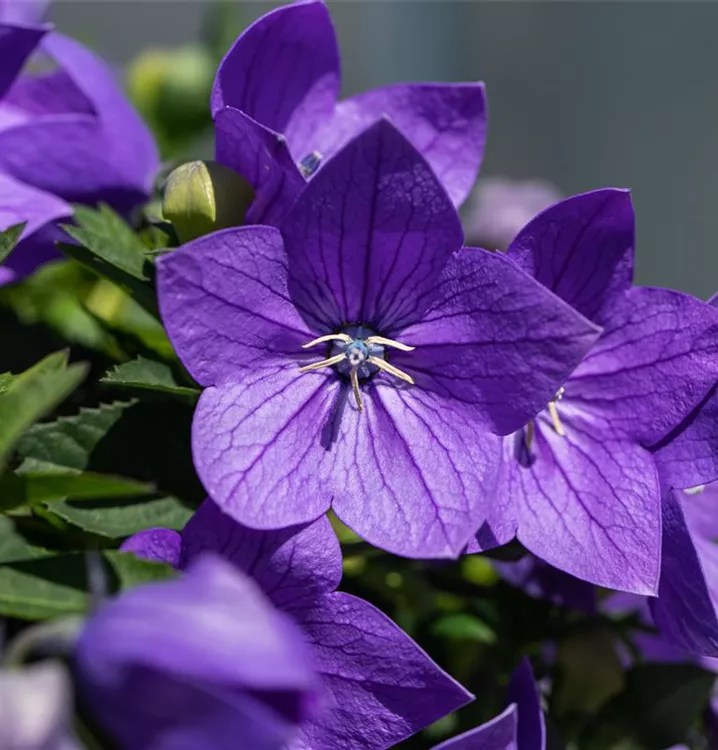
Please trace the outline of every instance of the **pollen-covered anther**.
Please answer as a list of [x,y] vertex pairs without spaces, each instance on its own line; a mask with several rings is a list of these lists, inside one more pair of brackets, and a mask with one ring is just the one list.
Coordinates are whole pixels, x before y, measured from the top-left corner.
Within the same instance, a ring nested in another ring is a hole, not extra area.
[[556,405],[558,401],[562,400],[565,390],[566,389],[562,386],[548,404],[549,413],[551,417],[555,432],[562,437],[566,435],[565,430],[561,422],[558,410]]

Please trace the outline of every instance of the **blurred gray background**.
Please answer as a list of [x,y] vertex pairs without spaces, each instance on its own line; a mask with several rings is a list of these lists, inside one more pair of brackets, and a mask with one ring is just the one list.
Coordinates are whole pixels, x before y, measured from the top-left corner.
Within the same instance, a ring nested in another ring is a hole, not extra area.
[[[545,178],[557,184],[567,194],[604,186],[631,187],[637,212],[639,282],[670,286],[706,297],[718,289],[718,3],[666,2],[526,2],[379,1],[329,2],[339,34],[343,57],[345,95],[371,87],[404,80],[484,80],[487,86],[490,109],[489,139],[483,174]],[[123,65],[145,47],[175,45],[197,39],[208,2],[132,0],[61,0],[52,7],[51,17],[60,29],[85,41],[112,60]],[[249,22],[275,4],[239,3],[240,18]]]

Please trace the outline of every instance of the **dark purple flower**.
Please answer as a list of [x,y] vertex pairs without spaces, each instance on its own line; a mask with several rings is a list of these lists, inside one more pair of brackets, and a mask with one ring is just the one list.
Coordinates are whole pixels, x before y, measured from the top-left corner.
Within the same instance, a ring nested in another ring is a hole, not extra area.
[[718,310],[688,295],[665,289],[632,287],[634,220],[628,191],[606,189],[569,198],[543,212],[522,230],[507,250],[507,257],[603,328],[605,332],[566,383],[558,390],[545,411],[505,441],[500,487],[492,507],[493,515],[476,538],[479,550],[506,542],[515,536],[541,559],[577,577],[607,587],[647,594],[657,594],[661,562],[661,493],[657,468],[650,448],[672,431],[706,396],[718,378]]
[[496,177],[481,178],[466,206],[466,234],[471,244],[484,248],[505,250],[516,235],[531,219],[548,206],[561,200],[562,194],[552,183],[536,180],[514,180]]
[[251,580],[214,554],[195,562],[181,579],[140,586],[103,605],[85,624],[76,648],[75,661],[83,695],[104,729],[126,750],[235,750],[241,737],[241,746],[255,750],[280,750],[295,735],[296,727],[316,709],[318,685],[303,638],[289,618],[275,610]]
[[79,750],[79,746],[72,736],[71,726],[72,706],[72,685],[68,674],[60,663],[50,662],[41,662],[20,669],[0,670],[0,747],[4,750]]
[[412,145],[389,123],[381,120],[345,147],[309,183],[280,228],[248,227],[226,230],[198,239],[158,262],[159,301],[164,323],[180,358],[204,390],[193,423],[194,463],[209,494],[231,517],[253,528],[279,528],[316,519],[332,507],[342,520],[373,544],[411,557],[455,557],[487,515],[493,496],[500,442],[494,433],[506,434],[526,423],[552,396],[596,338],[598,329],[500,255],[461,248],[462,235],[457,213],[431,169]]
[[[369,750],[389,747],[471,700],[471,696],[428,658],[424,652],[380,611],[361,599],[336,591],[342,572],[341,550],[326,518],[306,527],[267,532],[246,529],[225,515],[207,499],[181,533],[180,568],[192,564],[194,559],[208,552],[218,553],[253,578],[278,609],[295,619],[310,646],[314,667],[321,677],[327,695],[322,712],[303,724],[297,740],[290,744],[291,750]],[[148,555],[157,560],[158,536],[167,536],[165,548],[172,549],[179,536],[175,531],[157,529],[142,533],[127,542],[124,548],[144,557],[143,541],[149,541]]]
[[[0,6],[0,229],[29,220],[22,242],[0,271],[0,283],[22,276],[56,255],[53,242],[65,236],[52,223],[69,215],[70,209],[63,201],[93,204],[103,200],[124,213],[147,200],[158,165],[158,155],[150,133],[124,96],[110,69],[97,57],[76,42],[52,32],[50,26],[36,23],[43,3],[11,1]],[[36,52],[51,59],[58,67],[42,73],[21,72],[26,62]],[[17,195],[9,198],[16,185]]]
[[474,729],[440,744],[433,750],[545,750],[546,744],[545,720],[541,709],[540,698],[529,661],[524,658],[512,677],[507,693],[508,706],[506,710],[494,719]]
[[215,120],[217,160],[241,173],[255,187],[256,199],[247,217],[251,223],[275,224],[283,217],[308,177],[323,162],[359,133],[381,117],[388,116],[430,163],[456,205],[461,204],[471,189],[482,160],[486,133],[486,109],[483,84],[399,84],[378,89],[338,102],[340,77],[338,42],[325,3],[313,1],[289,4],[265,14],[241,35],[219,65],[212,94],[212,113]]
[[[704,399],[676,429],[654,447],[654,455],[663,482],[669,486],[680,488],[688,488],[718,480],[718,383],[716,383]],[[718,294],[707,302],[718,309]]]

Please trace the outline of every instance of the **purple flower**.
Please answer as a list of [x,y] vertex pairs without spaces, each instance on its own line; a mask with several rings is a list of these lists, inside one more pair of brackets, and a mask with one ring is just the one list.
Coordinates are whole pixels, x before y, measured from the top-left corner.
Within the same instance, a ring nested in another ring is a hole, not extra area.
[[318,684],[302,637],[288,617],[276,611],[249,578],[215,555],[205,555],[179,579],[140,586],[103,605],[87,622],[78,641],[75,658],[80,685],[86,700],[105,730],[126,750],[231,750],[241,737],[243,746],[255,750],[279,750],[295,735],[296,727],[316,708]]
[[[298,738],[290,746],[292,750],[369,750],[389,747],[471,700],[471,696],[428,658],[416,644],[371,604],[350,595],[335,591],[341,577],[342,563],[339,545],[326,518],[305,527],[266,532],[252,530],[237,524],[207,499],[181,533],[179,566],[183,568],[207,552],[219,553],[255,580],[276,607],[297,622],[310,646],[314,667],[321,677],[326,694],[323,710],[302,725]],[[144,557],[143,542],[147,539],[149,556],[156,560],[160,536],[166,536],[165,549],[175,550],[179,534],[169,530],[155,529],[138,534],[123,546]],[[173,561],[174,552],[170,551],[167,561]]]
[[47,10],[50,0],[0,0],[0,22],[13,24],[26,25],[33,25],[41,22]]
[[472,244],[485,248],[505,250],[516,235],[531,219],[548,206],[559,201],[563,197],[560,191],[552,183],[536,180],[519,181],[496,177],[488,177],[479,181],[467,205],[466,234]]
[[429,162],[457,205],[461,204],[472,187],[482,159],[486,132],[486,109],[483,84],[399,84],[373,90],[338,103],[340,83],[339,56],[336,37],[327,8],[322,2],[296,2],[269,12],[247,29],[238,39],[219,65],[212,94],[212,113],[215,120],[217,160],[241,173],[255,187],[256,199],[248,214],[248,222],[275,225],[285,214],[305,182],[318,166],[355,136],[382,116],[388,116]]
[[[82,45],[51,30],[51,26],[34,23],[40,3],[0,5],[0,179],[0,229],[31,219],[36,229],[28,228],[11,264],[14,274],[28,272],[50,257],[57,234],[48,237],[37,234],[37,217],[43,214],[51,221],[70,212],[61,200],[92,204],[103,201],[124,213],[147,200],[158,165],[158,156],[151,134],[124,96],[109,67]],[[36,51],[50,58],[58,67],[48,72],[38,73],[22,72],[25,63]],[[9,202],[6,179],[22,183],[21,194]],[[35,189],[34,198],[22,190]],[[28,204],[36,199],[39,205],[34,209]],[[27,246],[27,238],[35,240]]]
[[315,520],[331,507],[344,522],[375,545],[412,557],[456,557],[486,516],[493,499],[500,441],[493,433],[508,434],[526,422],[550,399],[596,338],[596,328],[503,257],[479,250],[461,250],[461,227],[453,205],[424,159],[390,123],[382,120],[351,142],[312,179],[279,229],[257,226],[226,230],[197,239],[158,262],[159,301],[164,322],[178,354],[196,380],[205,387],[193,420],[194,463],[209,494],[231,517],[253,528],[279,528]]
[[509,685],[507,697],[509,705],[504,712],[492,720],[474,729],[440,744],[433,750],[545,750],[546,744],[545,720],[541,709],[540,698],[529,661],[525,657],[514,673]]
[[522,230],[507,250],[507,257],[605,329],[599,341],[538,417],[505,441],[499,491],[492,507],[493,514],[476,539],[479,550],[506,542],[515,535],[524,546],[545,561],[577,577],[607,587],[647,594],[657,594],[661,563],[661,491],[657,467],[650,448],[676,428],[706,396],[718,378],[718,310],[688,295],[664,289],[632,287],[634,221],[629,192],[607,189],[572,197],[544,211]]
[[[671,433],[653,448],[654,454],[663,482],[669,486],[680,488],[688,488],[718,480],[718,382],[709,393],[676,430]],[[718,293],[707,303],[718,309]]]
[[20,669],[0,670],[0,747],[6,750],[79,750],[79,746],[72,736],[71,727],[72,701],[72,685],[68,674],[60,663],[50,662],[41,662]]

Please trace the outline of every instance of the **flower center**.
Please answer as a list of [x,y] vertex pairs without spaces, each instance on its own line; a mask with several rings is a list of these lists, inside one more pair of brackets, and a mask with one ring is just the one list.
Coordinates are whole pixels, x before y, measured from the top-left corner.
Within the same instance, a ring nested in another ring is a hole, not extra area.
[[341,375],[349,378],[358,409],[363,411],[363,402],[360,387],[360,379],[365,380],[380,370],[413,385],[414,381],[411,376],[386,361],[386,347],[408,352],[415,348],[393,340],[382,337],[362,325],[354,325],[345,328],[339,333],[322,336],[305,344],[302,348],[309,348],[322,343],[331,343],[330,357],[298,369],[303,373],[328,367],[332,367]]

